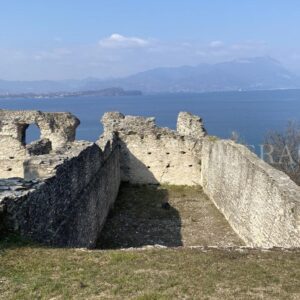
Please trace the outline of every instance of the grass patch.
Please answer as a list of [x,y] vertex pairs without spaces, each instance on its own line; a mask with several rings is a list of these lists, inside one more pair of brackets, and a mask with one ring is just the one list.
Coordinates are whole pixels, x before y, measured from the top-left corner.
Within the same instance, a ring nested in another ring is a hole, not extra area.
[[19,242],[12,248],[13,240],[9,243],[1,241],[0,246],[2,250],[0,256],[0,299],[155,299],[281,299],[298,299],[300,295],[300,257],[299,252],[264,252],[244,250],[245,252],[213,250],[203,251],[195,249],[160,249],[127,251],[117,250],[95,251],[68,249],[53,249],[25,243],[21,247]]
[[208,140],[212,142],[216,142],[216,141],[220,140],[220,138],[216,136],[209,135],[208,137],[207,135]]

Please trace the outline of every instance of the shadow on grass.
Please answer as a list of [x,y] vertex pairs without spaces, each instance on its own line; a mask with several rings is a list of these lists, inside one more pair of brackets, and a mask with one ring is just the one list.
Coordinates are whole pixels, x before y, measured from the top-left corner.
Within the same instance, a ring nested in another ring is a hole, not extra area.
[[175,247],[182,246],[181,223],[179,212],[168,203],[169,197],[167,190],[155,185],[150,186],[122,184],[119,194],[114,207],[110,213],[98,241],[98,248],[105,249],[112,249],[136,247],[140,247],[148,245],[161,245],[169,247]]
[[8,249],[18,249],[24,247],[34,247],[41,246],[28,239],[24,238],[17,234],[13,233],[9,233],[5,232],[5,233],[0,234],[0,253]]

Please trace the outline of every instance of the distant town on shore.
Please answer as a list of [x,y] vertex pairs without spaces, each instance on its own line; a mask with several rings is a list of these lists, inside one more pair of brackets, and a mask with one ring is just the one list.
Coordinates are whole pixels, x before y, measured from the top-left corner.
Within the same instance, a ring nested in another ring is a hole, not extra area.
[[14,93],[0,94],[0,98],[7,98],[5,99],[14,98],[24,98],[32,99],[55,98],[64,98],[71,97],[94,96],[106,97],[117,96],[137,96],[142,95],[142,92],[137,90],[128,90],[128,91],[121,88],[109,88],[105,89],[89,91],[85,91],[67,92],[62,92],[40,93]]

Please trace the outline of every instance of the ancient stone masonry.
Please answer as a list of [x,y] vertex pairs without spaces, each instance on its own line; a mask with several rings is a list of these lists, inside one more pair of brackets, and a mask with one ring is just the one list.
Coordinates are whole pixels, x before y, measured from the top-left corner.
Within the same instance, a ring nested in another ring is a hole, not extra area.
[[[35,240],[51,245],[85,247],[94,247],[109,210],[117,195],[120,182],[118,149],[117,145],[108,143],[104,152],[95,144],[84,142],[77,142],[61,156],[61,160],[57,160],[54,165],[52,161],[52,175],[50,172],[48,178],[31,180],[10,179],[0,182],[5,185],[6,190],[0,193],[0,205],[5,212],[5,223],[7,229],[16,231]],[[51,157],[44,156],[43,158],[46,163],[50,161]]]
[[288,176],[272,167],[260,159],[247,148],[232,141],[224,140],[215,140],[205,139],[202,150],[202,161],[201,184],[204,191],[224,215],[227,219],[233,228],[245,242],[248,246],[255,247],[300,247],[300,187],[295,184]]
[[202,139],[206,134],[200,118],[187,113],[180,113],[178,120],[178,131],[174,131],[167,128],[156,127],[154,118],[147,118],[131,116],[125,116],[120,113],[113,112],[104,114],[102,121],[104,128],[104,137],[108,134],[115,132],[118,136],[121,149],[121,175],[123,181],[128,181],[135,184],[151,184],[166,183],[178,185],[199,185],[201,172],[201,155]]
[[106,113],[102,119],[105,133],[117,132],[121,148],[121,169],[122,179],[134,183],[161,183],[195,185],[201,185],[207,194],[224,215],[235,230],[248,246],[255,247],[300,247],[300,188],[286,175],[270,166],[261,160],[246,147],[235,143],[231,141],[221,140],[207,136],[200,118],[181,111],[178,117],[177,128],[176,132],[166,128],[158,128],[155,124],[153,118],[145,118],[129,116],[125,116],[119,113]]
[[178,116],[177,125],[177,131],[180,135],[194,137],[192,138],[200,139],[206,136],[206,129],[205,129],[201,118],[190,113],[186,112],[180,112]]
[[[266,164],[244,146],[228,140],[220,140],[208,136],[200,118],[189,113],[179,113],[176,131],[158,127],[153,118],[126,116],[117,112],[106,113],[103,117],[104,133],[96,143],[75,140],[75,132],[79,122],[77,118],[68,113],[44,113],[36,111],[8,111],[0,110],[0,179],[0,230],[10,230],[18,232],[22,235],[50,245],[77,247],[94,247],[104,224],[109,211],[116,199],[121,181],[145,184],[199,185],[222,213],[236,232],[249,247],[300,247],[300,188],[288,176]],[[25,143],[26,126],[33,123],[37,124],[41,131],[41,139],[29,145]]]
[[[2,112],[5,117],[1,120],[2,128],[0,140],[10,140],[13,145],[23,148],[22,139],[22,134],[17,135],[17,130],[22,123],[27,124],[35,120],[44,131],[44,137],[48,137],[52,143],[52,147],[48,154],[38,151],[38,146],[32,144],[32,155],[37,151],[39,155],[30,156],[28,154],[21,156],[23,171],[19,173],[21,178],[0,179],[0,219],[0,223],[6,230],[18,232],[22,235],[50,245],[77,247],[94,247],[107,215],[117,196],[120,182],[119,153],[119,148],[115,138],[106,141],[102,149],[97,144],[81,141],[73,141],[75,136],[75,129],[78,124],[77,119],[70,114],[45,114],[38,112]],[[43,149],[49,147],[49,142],[42,146]],[[9,123],[8,115],[14,116]],[[21,133],[26,125],[22,125]],[[48,129],[50,135],[45,135]],[[1,142],[1,148],[6,147]],[[30,118],[24,118],[28,114]],[[26,148],[22,151],[27,152]]]
[[[79,124],[79,120],[69,113],[44,113],[37,111],[14,111],[0,110],[0,178],[7,178],[16,176],[20,177],[24,177],[24,169],[23,165],[24,161],[32,155],[43,154],[47,154],[52,150],[56,150],[75,140],[75,134],[76,128]],[[32,145],[26,145],[25,140],[26,130],[30,124],[35,124],[40,128],[41,134],[41,140]]]

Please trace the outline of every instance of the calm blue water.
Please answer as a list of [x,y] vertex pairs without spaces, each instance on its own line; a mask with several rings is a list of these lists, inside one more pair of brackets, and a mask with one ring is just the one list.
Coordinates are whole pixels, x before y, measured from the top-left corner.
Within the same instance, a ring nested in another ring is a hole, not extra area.
[[[170,127],[175,129],[178,111],[189,111],[200,116],[204,119],[205,125],[210,134],[219,136],[224,138],[229,137],[232,131],[237,131],[245,142],[252,145],[257,145],[261,143],[266,132],[273,129],[282,130],[289,120],[300,121],[300,90],[291,90],[287,91],[236,92],[205,93],[201,94],[150,95],[133,97],[88,97],[56,99],[16,99],[0,100],[0,109],[36,109],[44,111],[70,111],[82,121],[77,131],[77,139],[82,139],[94,141],[98,138],[102,131],[102,127],[99,121],[104,112],[111,111],[119,111],[126,114],[149,116],[155,116],[158,125]],[[32,130],[28,133],[30,141],[37,138],[37,130]]]

